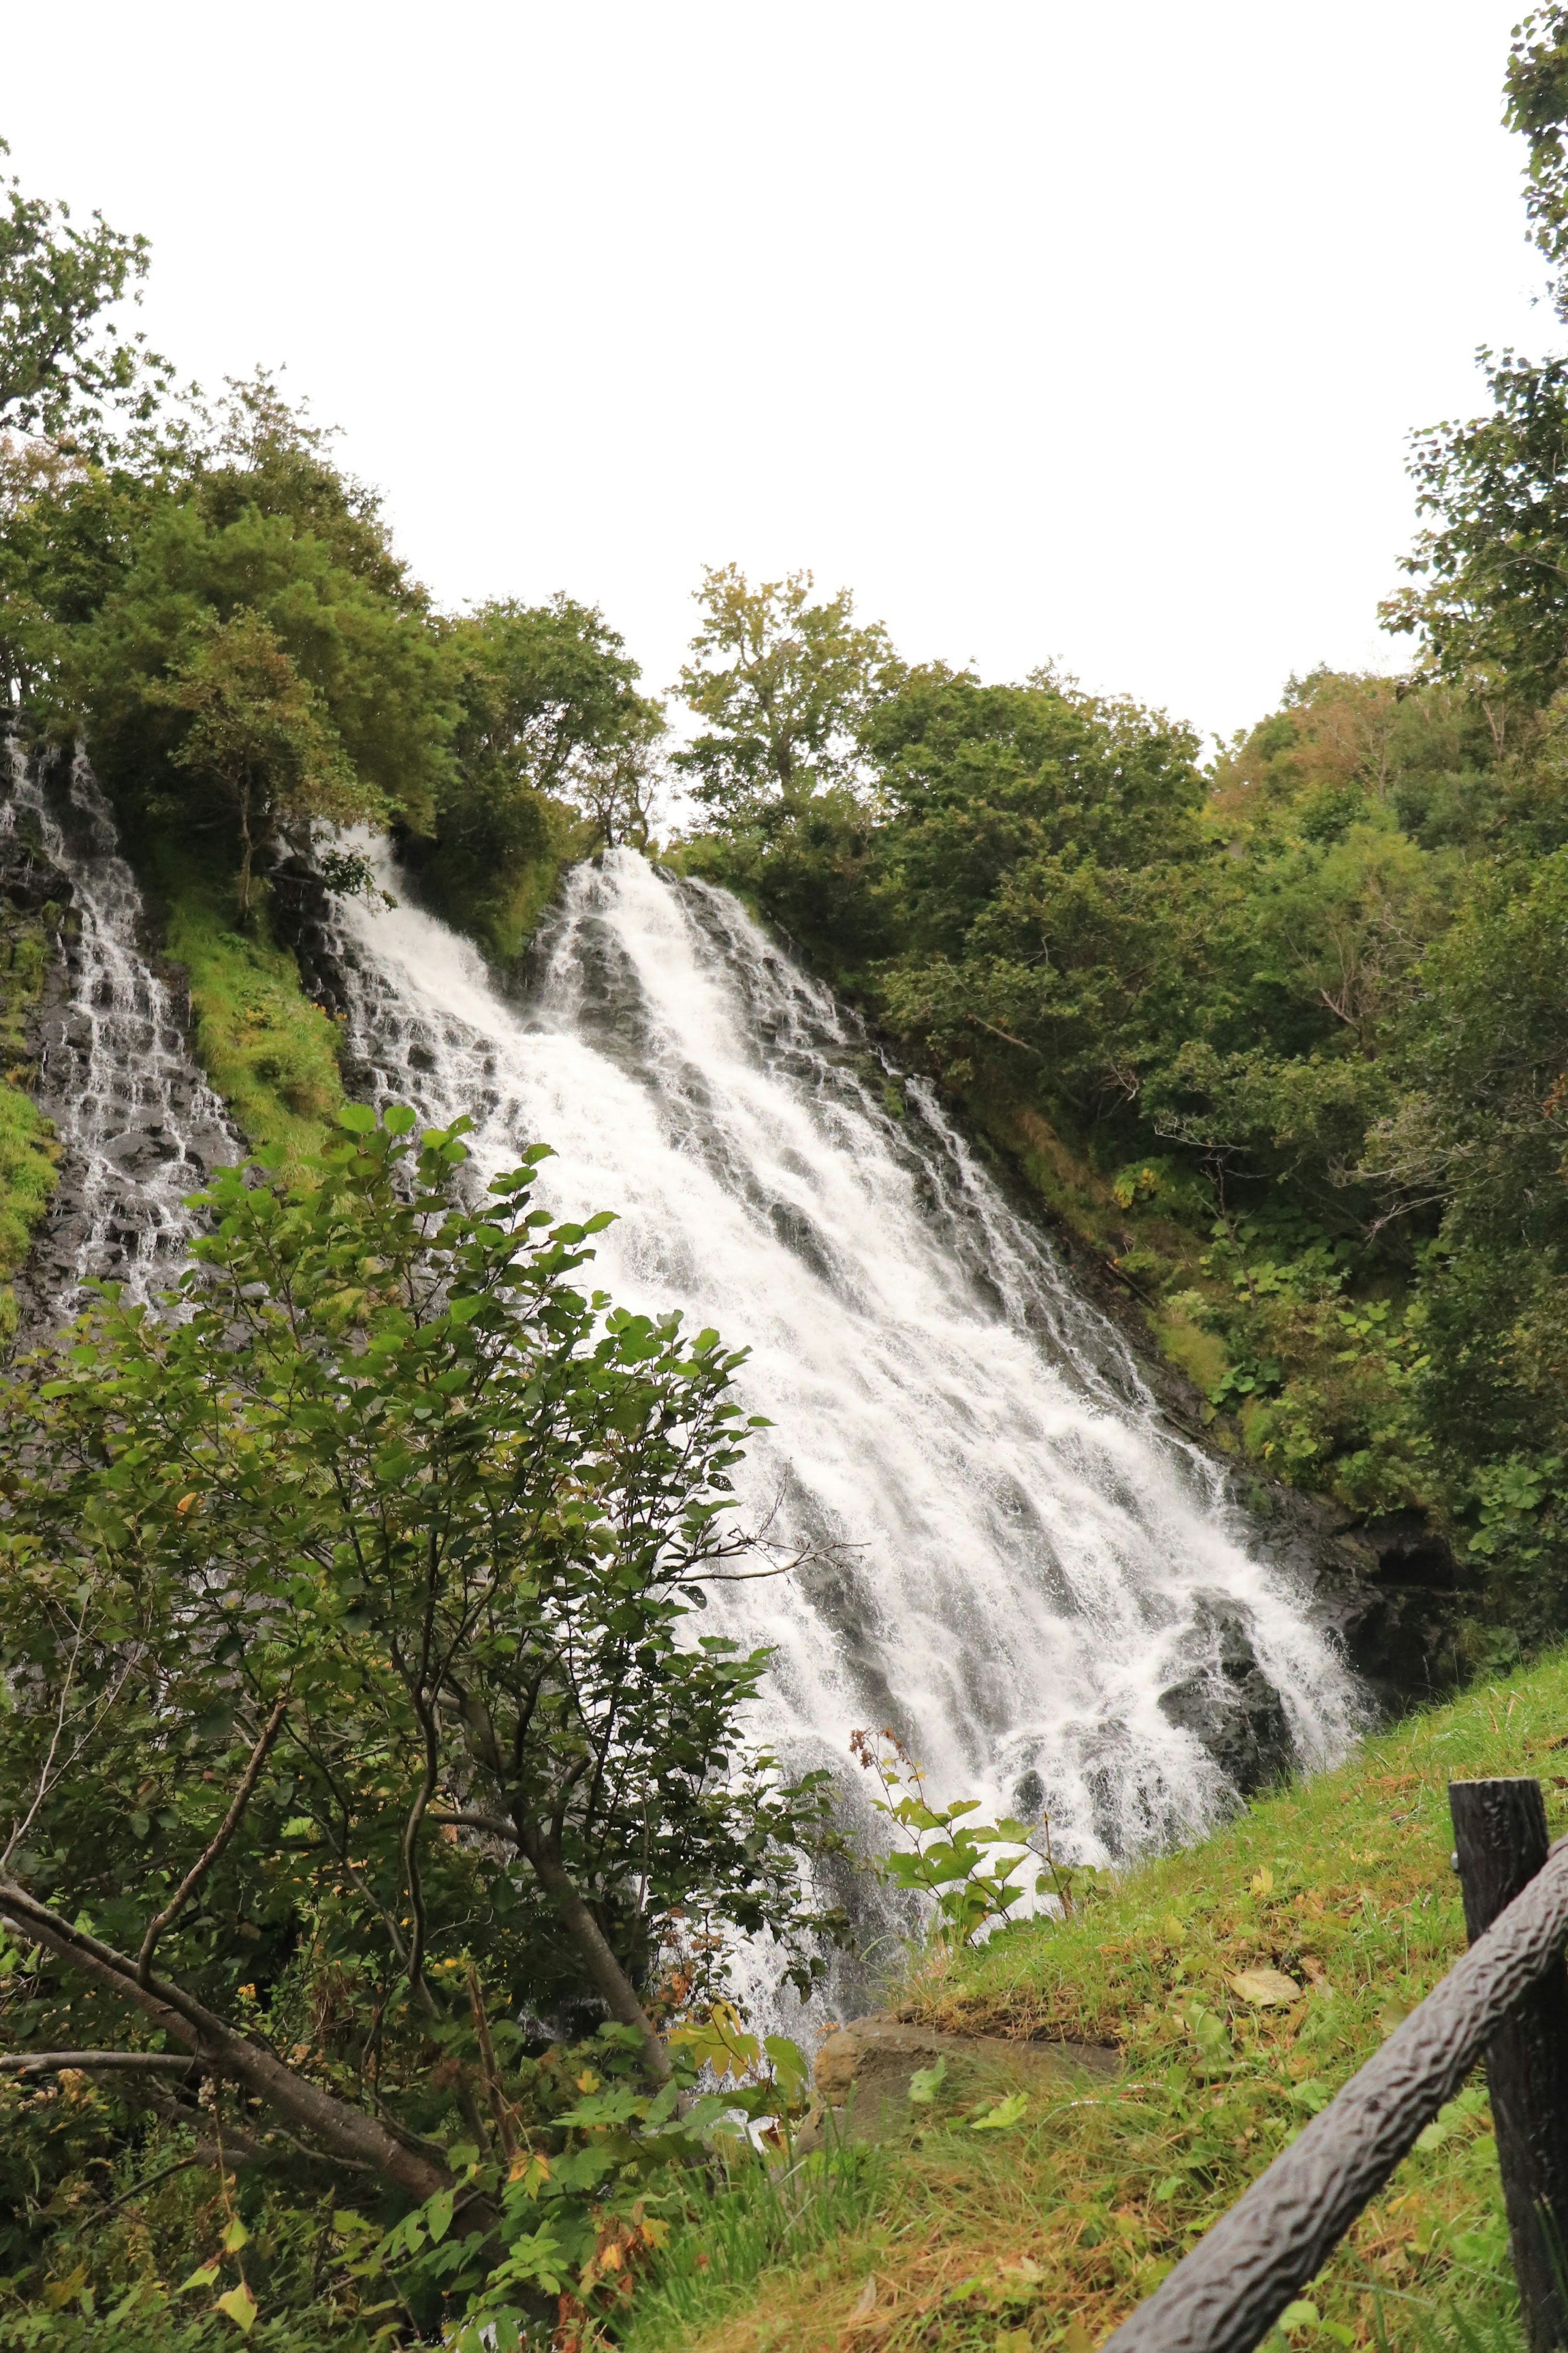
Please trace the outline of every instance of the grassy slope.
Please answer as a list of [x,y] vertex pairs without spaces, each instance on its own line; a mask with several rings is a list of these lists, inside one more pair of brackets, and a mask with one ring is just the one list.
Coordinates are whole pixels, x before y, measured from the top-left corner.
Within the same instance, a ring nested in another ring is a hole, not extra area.
[[278,1145],[293,1160],[320,1150],[343,1096],[331,1018],[302,994],[294,954],[270,938],[263,915],[255,930],[244,935],[235,929],[228,881],[166,837],[147,844],[140,861],[163,913],[163,945],[187,971],[198,1058],[251,1146]]
[[[1013,2132],[973,2134],[962,2115],[907,2134],[867,2183],[852,2224],[742,2287],[724,2287],[723,2231],[717,2219],[683,2241],[679,2297],[649,2296],[631,2340],[640,2353],[684,2341],[697,2353],[821,2353],[847,2344],[872,2353],[1013,2353],[1059,2344],[1085,2353],[1157,2280],[1447,1968],[1464,1943],[1445,1790],[1450,1777],[1539,1774],[1554,1836],[1568,1825],[1568,1651],[1367,1741],[1342,1767],[1263,1801],[1193,1851],[1136,1867],[1073,1921],[1020,1923],[975,1954],[917,1965],[896,2003],[905,2013],[972,2033],[1117,2040],[1124,2055],[1121,2080],[1041,2099]],[[1321,2318],[1291,2330],[1292,2344],[1413,2346],[1436,2326],[1446,2341],[1453,2314],[1504,2324],[1513,2302],[1489,2116],[1479,2085],[1468,2090],[1368,2211],[1311,2293]],[[1284,1971],[1300,1989],[1293,2007],[1258,2010],[1235,1994],[1228,1978],[1258,1966]],[[693,2280],[708,2325],[689,2325]],[[684,2334],[671,2333],[677,2303],[689,2316]]]
[[[27,1057],[26,1021],[40,991],[49,958],[51,927],[42,915],[19,913],[0,899],[0,1278],[16,1270],[55,1187],[57,1153],[52,1128],[26,1090],[33,1074]],[[0,1335],[15,1328],[16,1306],[9,1287],[0,1283]]]

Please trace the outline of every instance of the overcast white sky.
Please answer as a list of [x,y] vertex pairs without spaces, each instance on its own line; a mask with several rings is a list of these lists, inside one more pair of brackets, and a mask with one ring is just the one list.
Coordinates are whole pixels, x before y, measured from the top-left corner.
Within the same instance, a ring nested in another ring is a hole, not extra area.
[[401,545],[444,603],[563,589],[601,604],[661,691],[679,669],[701,564],[734,559],[757,575],[804,564],[888,622],[906,654],[973,659],[988,677],[1017,676],[1044,658],[1225,732],[1261,715],[1293,667],[1397,662],[1373,616],[1413,523],[1402,459],[1407,428],[1479,406],[1475,345],[1552,342],[1518,190],[1522,148],[1499,127],[1507,37],[1523,0],[447,0],[447,5],[81,0],[61,11],[5,8],[0,122],[25,185],[147,233],[155,251],[144,320],[155,341],[207,385],[263,361],[345,431],[346,461],[384,489]]

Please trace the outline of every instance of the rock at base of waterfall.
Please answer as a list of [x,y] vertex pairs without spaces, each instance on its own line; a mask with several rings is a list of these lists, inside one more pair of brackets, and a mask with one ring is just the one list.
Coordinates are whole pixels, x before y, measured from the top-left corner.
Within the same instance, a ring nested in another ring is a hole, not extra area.
[[[828,2034],[814,2063],[814,2106],[794,2146],[800,2156],[829,2139],[878,2140],[929,2124],[955,2110],[1020,2090],[1033,2094],[1115,2073],[1119,2053],[1107,2046],[1065,2042],[1036,2042],[950,2033],[910,2020],[877,2012]],[[915,2075],[938,2067],[943,2071],[931,2104],[912,2104],[910,2090]]]
[[1250,1796],[1283,1779],[1295,1768],[1297,1759],[1283,1702],[1259,1665],[1245,1610],[1225,1593],[1214,1592],[1197,1595],[1195,1622],[1184,1643],[1195,1670],[1160,1694],[1159,1706],[1168,1721],[1194,1735],[1242,1796]]

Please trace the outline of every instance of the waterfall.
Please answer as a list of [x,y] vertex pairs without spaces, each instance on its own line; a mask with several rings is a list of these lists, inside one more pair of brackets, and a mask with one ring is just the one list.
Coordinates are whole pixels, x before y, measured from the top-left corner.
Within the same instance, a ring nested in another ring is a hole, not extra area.
[[202,1184],[209,1167],[240,1159],[245,1148],[190,1053],[180,1006],[142,950],[145,912],[107,802],[84,757],[30,764],[15,737],[7,738],[11,795],[0,809],[0,830],[30,829],[42,853],[68,883],[70,915],[62,931],[60,985],[48,990],[40,1028],[38,1097],[63,1146],[60,1183],[37,1248],[34,1280],[52,1314],[69,1313],[86,1279],[116,1279],[142,1300],[174,1279],[194,1225],[183,1200]]
[[928,1087],[890,1069],[858,1024],[763,934],[732,897],[619,851],[574,870],[535,948],[533,981],[515,1001],[500,993],[473,946],[417,906],[343,905],[338,933],[352,1086],[377,1102],[408,1102],[431,1124],[470,1113],[480,1173],[512,1164],[527,1142],[551,1143],[540,1192],[560,1216],[615,1210],[594,1271],[620,1304],[651,1313],[675,1306],[750,1352],[741,1393],[774,1425],[753,1438],[742,1490],[746,1513],[826,1556],[795,1577],[715,1589],[710,1624],[775,1651],[755,1734],[792,1764],[847,1767],[852,1729],[891,1725],[923,1762],[935,1795],[1049,1814],[1058,1852],[1097,1862],[1188,1838],[1236,1801],[1220,1746],[1202,1736],[1204,1694],[1223,1704],[1247,1680],[1279,1718],[1281,1746],[1305,1767],[1337,1756],[1361,1719],[1355,1686],[1296,1582],[1260,1554],[1214,1464],[1166,1428],[1118,1333],[1076,1293],[1051,1250],[977,1161]]

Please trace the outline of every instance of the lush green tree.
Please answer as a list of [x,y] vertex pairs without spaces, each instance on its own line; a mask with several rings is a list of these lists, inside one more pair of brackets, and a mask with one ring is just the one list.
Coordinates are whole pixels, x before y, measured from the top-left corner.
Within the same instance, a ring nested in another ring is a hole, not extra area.
[[442,795],[434,827],[446,898],[504,890],[511,873],[560,852],[563,806],[594,819],[595,839],[613,843],[635,825],[647,796],[651,751],[665,723],[657,704],[637,692],[637,667],[598,610],[560,595],[542,607],[496,601],[449,626],[447,643],[457,664],[458,707],[453,776]]
[[788,812],[831,788],[853,787],[865,778],[860,735],[892,651],[880,624],[857,624],[848,590],[813,604],[813,575],[806,570],[752,587],[737,565],[709,568],[696,596],[704,614],[678,689],[704,726],[692,743],[673,755],[672,765],[689,780],[698,802],[728,823]]
[[868,717],[864,737],[879,776],[879,899],[897,923],[899,952],[879,968],[878,987],[890,1025],[928,1050],[962,1082],[984,1071],[1007,1089],[1072,1103],[1087,1118],[1137,1098],[1151,1066],[1181,1041],[1166,1037],[1195,947],[1183,866],[1205,855],[1195,738],[1159,715],[1081,695],[1043,672],[1023,686],[984,687],[971,674],[933,666],[903,673]]
[[254,860],[282,838],[308,836],[315,823],[341,826],[382,815],[381,802],[353,770],[315,691],[300,675],[269,624],[242,608],[196,634],[170,677],[148,687],[148,699],[188,714],[189,725],[171,755],[173,765],[212,787],[232,814],[240,843],[237,907],[242,926],[251,920]]
[[[146,239],[115,231],[96,211],[88,228],[74,227],[68,205],[26,195],[15,177],[0,184],[0,425],[91,450],[101,449],[114,411],[145,422],[169,386],[169,364],[148,348],[142,334],[123,334],[110,312],[129,296],[137,302],[150,256]],[[0,138],[0,155],[11,151]]]
[[1568,159],[1563,136],[1568,121],[1568,8],[1551,4],[1532,10],[1514,31],[1505,79],[1505,121],[1528,140],[1527,206],[1535,241],[1558,272],[1557,298],[1560,313],[1565,301],[1563,272],[1568,261]]
[[[1491,399],[1490,414],[1462,423],[1448,421],[1417,437],[1412,465],[1422,512],[1436,520],[1422,531],[1404,568],[1426,586],[1407,588],[1384,607],[1387,627],[1421,635],[1436,674],[1466,682],[1491,723],[1500,750],[1508,731],[1547,704],[1563,683],[1568,645],[1568,364],[1559,358],[1535,363],[1509,351],[1480,354]],[[1529,142],[1527,201],[1533,238],[1552,266],[1558,314],[1568,318],[1568,161],[1563,138],[1568,122],[1568,10],[1554,4],[1533,10],[1516,29],[1507,70],[1505,120]]]
[[168,800],[169,762],[184,727],[162,689],[201,635],[244,610],[265,621],[320,700],[363,790],[415,824],[426,822],[450,768],[451,703],[444,649],[422,612],[341,561],[331,541],[268,498],[264,468],[251,497],[233,512],[230,484],[210,513],[201,473],[163,497],[131,502],[138,524],[122,575],[66,638],[54,699],[57,726],[80,723],[100,775],[128,807]]
[[1568,627],[1568,361],[1531,363],[1508,353],[1482,355],[1492,406],[1489,413],[1464,423],[1447,422],[1417,437],[1411,465],[1421,512],[1437,519],[1420,532],[1404,568],[1425,586],[1406,588],[1383,606],[1385,627],[1422,636],[1434,674],[1464,684],[1489,719],[1500,751],[1529,715],[1546,704],[1563,683]]
[[[706,1589],[753,1548],[728,1515],[744,1424],[730,1391],[739,1357],[574,1286],[594,1228],[556,1223],[529,1204],[538,1151],[465,1208],[458,1133],[410,1142],[411,1113],[345,1111],[346,1139],[302,1177],[229,1171],[207,1197],[216,1226],[168,1314],[107,1300],[57,1354],[12,1383],[5,1423],[6,1677],[16,1702],[0,1723],[0,1806],[13,1822],[0,1908],[28,1936],[89,1908],[104,1949],[47,1945],[100,1989],[196,2043],[241,2031],[247,2000],[271,2001],[280,2033],[323,1970],[341,1981],[354,2064],[330,2087],[383,2108],[406,2093],[410,2126],[429,2122],[431,2092],[408,2047],[447,2013],[442,1970],[473,1953],[507,2014],[585,1994],[634,2032],[656,2076],[669,2066],[649,2010],[666,1964],[719,1959],[728,1932],[778,1936],[785,1966],[810,1980],[818,1922],[801,1889],[802,1852],[825,1831],[826,1776],[792,1785],[742,1741],[739,1721],[768,1660],[691,1627]],[[315,2090],[276,2054],[240,2073],[251,2092],[355,2155],[353,2122],[309,2109]]]
[[1524,889],[1515,890],[1508,869],[1482,874],[1451,927],[1432,944],[1423,961],[1405,1050],[1408,1088],[1398,1113],[1378,1139],[1381,1166],[1406,1200],[1441,1202],[1449,1238],[1495,1252],[1521,1250],[1550,1260],[1568,1250],[1568,854],[1560,851],[1536,864]]
[[973,674],[932,665],[901,673],[868,717],[864,733],[887,817],[889,860],[912,936],[922,944],[953,952],[1006,878],[1029,859],[1058,859],[1069,866],[1089,860],[1107,868],[1147,867],[1199,849],[1195,819],[1204,794],[1193,731],[1132,705],[1083,695],[1042,671],[1022,686],[984,687]]

